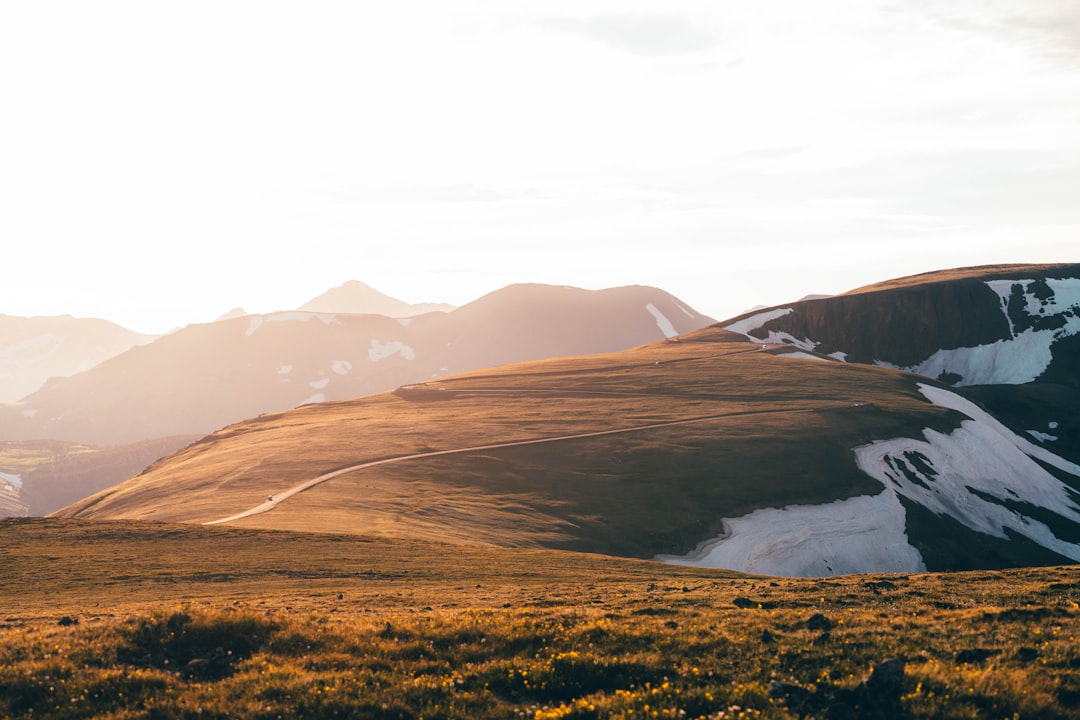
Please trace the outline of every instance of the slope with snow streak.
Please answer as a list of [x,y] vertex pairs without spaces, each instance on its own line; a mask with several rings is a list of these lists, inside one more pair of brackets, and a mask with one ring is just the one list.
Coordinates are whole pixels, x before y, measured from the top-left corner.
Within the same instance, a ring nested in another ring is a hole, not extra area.
[[1080,496],[1036,461],[1040,461],[1070,475],[1080,477],[1080,467],[1020,437],[969,401],[951,392],[920,384],[919,389],[931,402],[960,412],[968,417],[957,430],[946,435],[929,429],[924,431],[925,440],[899,438],[875,442],[855,449],[856,461],[860,469],[884,483],[886,487],[937,514],[952,517],[973,531],[1008,540],[1007,529],[1061,555],[1080,562],[1080,545],[1058,538],[1047,524],[1024,514],[1024,505],[1041,508],[1080,525]]
[[704,543],[687,556],[664,556],[657,558],[671,563],[789,576],[817,576],[856,572],[919,571],[927,569],[919,552],[909,544],[906,532],[906,513],[898,497],[915,502],[936,514],[951,517],[973,531],[1007,540],[1011,531],[1063,556],[1080,562],[1080,545],[1059,538],[1046,523],[1024,514],[1025,507],[1036,507],[1062,517],[1063,522],[1080,524],[1080,496],[1039,463],[1080,478],[1080,467],[1017,435],[973,403],[952,392],[920,383],[919,390],[930,402],[967,415],[959,428],[947,434],[926,428],[923,439],[901,438],[877,441],[854,449],[857,467],[883,484],[884,492],[873,496],[859,496],[821,505],[761,509],[737,518],[724,519],[725,534]]
[[1052,346],[1060,340],[1080,333],[1080,278],[1049,279],[996,280],[985,282],[1000,298],[1002,311],[1009,323],[1010,338],[984,345],[940,350],[919,364],[904,369],[929,377],[953,374],[961,378],[956,384],[961,386],[981,384],[1021,384],[1034,381],[1048,368],[1053,359]]
[[[939,339],[940,346],[910,358],[879,346],[859,360],[939,379],[960,386],[995,384],[1022,384],[1034,381],[1044,374],[1055,359],[1055,345],[1067,338],[1080,335],[1080,277],[984,279],[983,283],[998,298],[997,306],[966,308],[966,312],[1002,314],[1001,334],[978,345],[956,339],[955,328]],[[724,329],[741,334],[756,342],[787,344],[806,351],[819,351],[819,346],[842,346],[844,351],[830,353],[830,357],[845,360],[851,347],[844,346],[853,340],[844,333],[857,329],[864,334],[875,318],[853,306],[850,298],[841,298],[844,306],[815,305],[819,313],[825,313],[814,330],[805,329],[809,308],[803,305],[766,310],[727,324]],[[900,327],[925,328],[924,319],[914,310],[908,310],[909,315],[900,317]],[[957,293],[941,297],[934,301],[951,307],[971,294]],[[924,313],[935,307],[928,299]]]
[[792,577],[810,577],[865,572],[923,572],[926,567],[918,550],[909,543],[906,535],[904,510],[895,493],[887,489],[878,495],[854,497],[822,505],[798,505],[757,510],[742,517],[724,520],[725,534],[702,544],[693,552],[685,556],[657,556],[657,560],[673,564],[715,568],[737,569],[745,572]]

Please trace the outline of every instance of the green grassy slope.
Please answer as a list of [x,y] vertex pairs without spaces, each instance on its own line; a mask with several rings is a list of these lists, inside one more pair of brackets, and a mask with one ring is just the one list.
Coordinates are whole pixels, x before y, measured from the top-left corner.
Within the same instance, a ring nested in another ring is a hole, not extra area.
[[62,514],[90,518],[131,518],[203,523],[243,511],[301,482],[330,471],[381,458],[707,418],[701,422],[617,434],[424,458],[346,473],[282,502],[273,510],[235,522],[242,527],[374,533],[390,536],[572,549],[640,557],[685,552],[720,530],[719,520],[765,506],[822,502],[880,491],[880,485],[855,468],[850,448],[877,439],[919,434],[926,426],[948,431],[958,424],[958,415],[924,401],[911,376],[887,369],[782,358],[720,330],[709,330],[620,353],[526,363],[438,380],[418,389],[308,407],[235,424],[156,464],[140,477],[67,508]]

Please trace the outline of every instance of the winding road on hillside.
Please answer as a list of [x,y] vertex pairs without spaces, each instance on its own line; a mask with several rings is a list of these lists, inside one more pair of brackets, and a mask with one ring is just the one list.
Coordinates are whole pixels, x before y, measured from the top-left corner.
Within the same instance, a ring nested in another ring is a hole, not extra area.
[[[322,474],[274,495],[266,501],[245,511],[220,519],[201,523],[205,525],[216,525],[235,521],[270,511],[283,501],[332,479],[352,472],[378,466],[427,458],[506,448],[557,442],[651,430],[683,425],[708,422],[735,417],[774,414],[789,414],[810,413],[833,408],[819,407],[793,410],[753,410],[709,415],[651,424],[584,433],[515,441],[412,454],[359,463]],[[837,405],[845,408],[849,405]]]

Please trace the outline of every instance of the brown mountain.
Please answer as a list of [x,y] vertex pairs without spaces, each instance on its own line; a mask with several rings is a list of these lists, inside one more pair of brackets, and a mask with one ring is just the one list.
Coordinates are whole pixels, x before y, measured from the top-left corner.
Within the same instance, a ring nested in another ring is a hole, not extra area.
[[151,342],[156,336],[140,334],[104,320],[92,318],[76,318],[69,316],[19,317],[0,314],[0,403],[17,400],[40,388],[45,381],[52,377],[66,377],[84,371],[135,346]]
[[446,374],[533,358],[611,351],[650,342],[713,322],[659,289],[637,286],[595,291],[540,285],[515,285],[496,291],[452,312],[397,319],[377,315],[283,312],[188,326],[73,377],[55,380],[18,403],[0,407],[0,439],[46,438],[107,445],[175,435],[203,434],[238,420],[307,403],[355,397]]

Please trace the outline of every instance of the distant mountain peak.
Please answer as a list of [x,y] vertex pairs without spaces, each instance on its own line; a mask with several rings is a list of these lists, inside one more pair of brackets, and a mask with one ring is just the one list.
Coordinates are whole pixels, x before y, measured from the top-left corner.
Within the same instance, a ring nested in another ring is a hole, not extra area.
[[222,321],[245,316],[248,314],[245,309],[241,307],[237,307],[230,310],[216,319],[216,321]]
[[358,280],[350,280],[310,300],[298,309],[302,311],[325,313],[364,314],[375,314],[395,318],[404,318],[434,312],[450,312],[455,306],[443,303],[425,303],[411,304],[385,294]]

